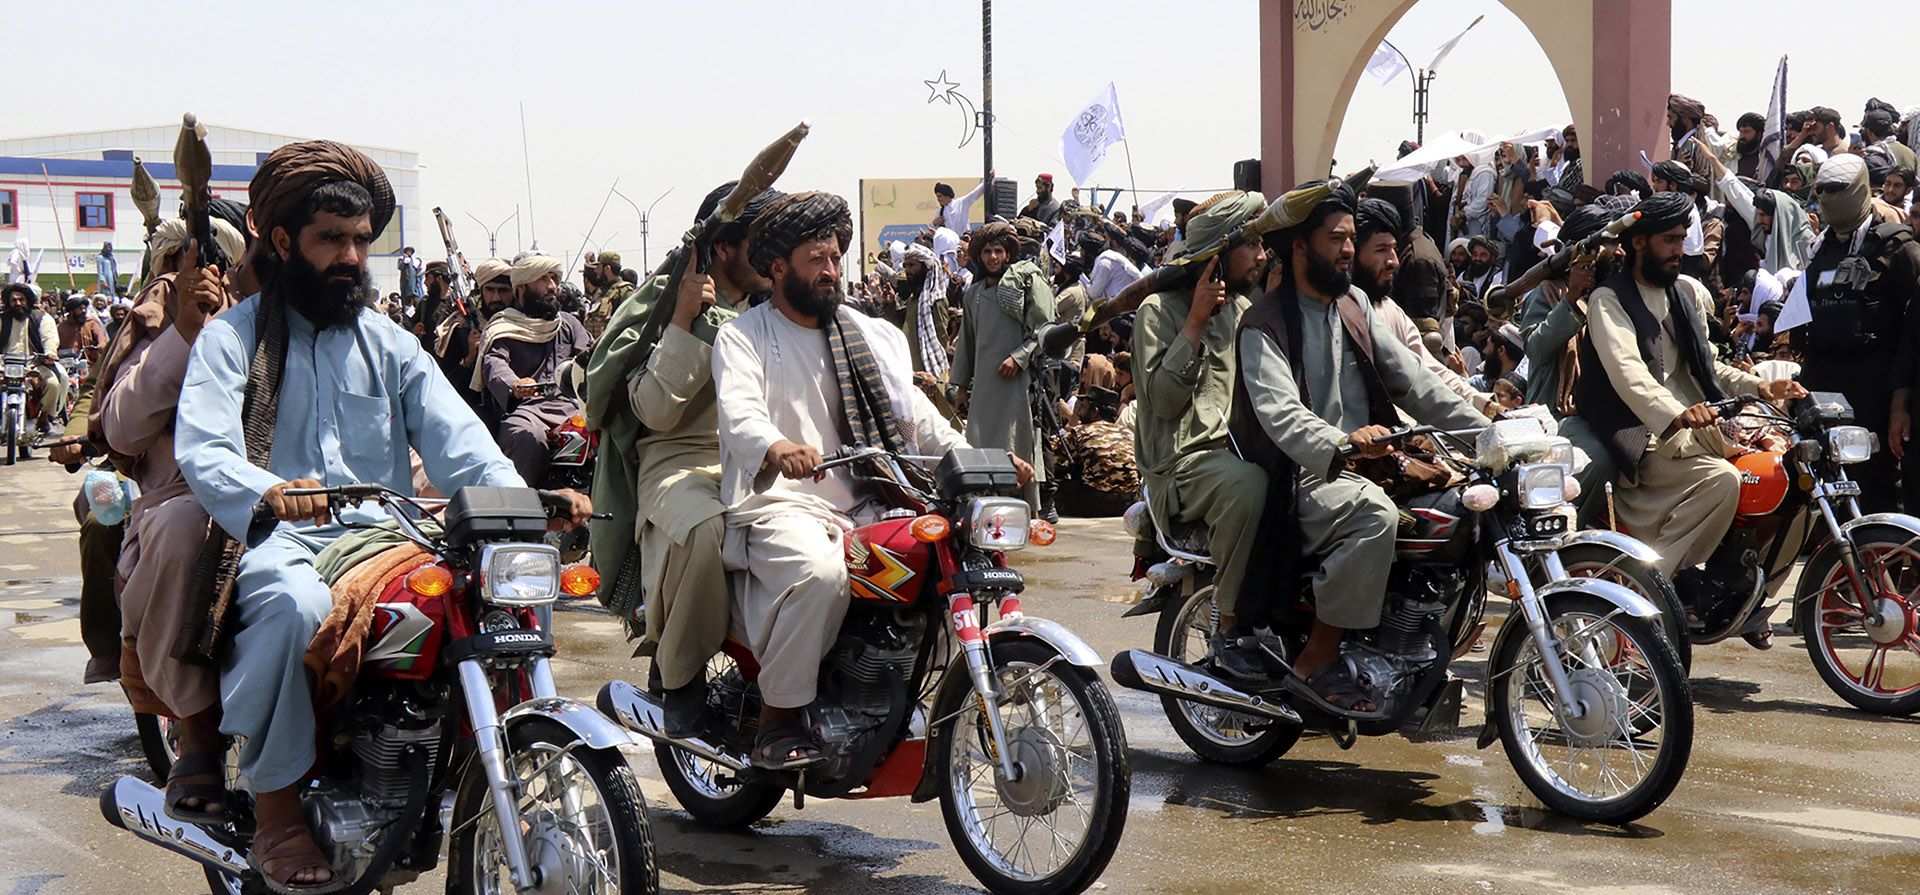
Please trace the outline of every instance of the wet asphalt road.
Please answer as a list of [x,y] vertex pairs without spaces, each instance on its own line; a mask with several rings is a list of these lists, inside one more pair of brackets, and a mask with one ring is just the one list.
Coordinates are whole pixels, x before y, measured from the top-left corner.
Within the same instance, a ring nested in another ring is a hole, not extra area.
[[[1133,795],[1122,847],[1099,886],[1109,892],[1307,891],[1581,893],[1894,893],[1920,887],[1920,720],[1871,718],[1849,709],[1817,680],[1796,636],[1782,634],[1770,653],[1726,643],[1697,652],[1694,683],[1698,713],[1693,761],[1677,792],[1660,810],[1628,829],[1582,825],[1543,813],[1498,749],[1476,750],[1470,735],[1428,744],[1376,737],[1344,752],[1324,737],[1307,739],[1274,765],[1253,771],[1200,764],[1176,739],[1152,696],[1117,690],[1131,749]],[[99,789],[120,773],[145,773],[127,706],[114,685],[82,686],[75,528],[68,504],[79,480],[42,461],[0,472],[0,895],[205,891],[197,867],[104,824],[96,807]],[[980,891],[949,846],[936,804],[813,801],[800,813],[785,805],[748,834],[714,834],[694,827],[671,801],[648,750],[631,755],[650,803],[666,891],[940,893]],[[1066,522],[1058,546],[1018,557],[1029,581],[1028,611],[1065,622],[1104,654],[1151,643],[1151,620],[1118,618],[1137,590],[1125,581],[1130,552],[1117,520]],[[642,678],[609,617],[585,610],[560,613],[558,674],[562,693],[589,699],[609,677]],[[1482,653],[1461,668],[1470,681],[1467,719],[1478,719]],[[436,891],[438,876],[402,891]]]

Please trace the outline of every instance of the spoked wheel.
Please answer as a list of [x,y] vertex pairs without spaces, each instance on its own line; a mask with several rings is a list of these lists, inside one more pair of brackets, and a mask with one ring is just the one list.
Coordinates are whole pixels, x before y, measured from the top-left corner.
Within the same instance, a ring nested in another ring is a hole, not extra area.
[[1524,630],[1504,639],[1489,668],[1489,690],[1494,718],[1506,753],[1528,789],[1552,809],[1583,820],[1616,823],[1630,822],[1654,810],[1669,796],[1685,771],[1693,738],[1693,706],[1687,680],[1668,640],[1647,620],[1625,615],[1607,601],[1586,595],[1561,593],[1547,599],[1546,611],[1572,691],[1570,700],[1586,706],[1580,718],[1564,715],[1534,638]]
[[178,754],[178,733],[170,719],[161,716],[145,713],[136,713],[134,717],[143,755],[158,785],[164,786],[169,776],[172,765]]
[[[728,769],[677,747],[655,741],[656,759],[664,779],[680,804],[698,822],[707,826],[725,829],[744,828],[767,816],[782,800],[786,790],[769,782],[743,782]],[[740,692],[744,687],[734,660],[722,653],[710,660],[707,667],[708,691],[712,701],[724,700],[722,694]],[[717,704],[709,708],[717,714],[728,710]]]
[[[1301,735],[1301,728],[1270,719],[1162,695],[1163,710],[1177,735],[1202,759],[1222,764],[1248,766],[1267,764],[1289,751]],[[1155,651],[1178,661],[1199,665],[1209,658],[1212,634],[1219,628],[1219,614],[1213,599],[1214,587],[1209,580],[1183,600],[1175,596],[1161,612],[1155,639]]]
[[1866,603],[1877,623],[1856,598],[1855,585],[1839,550],[1823,550],[1802,574],[1815,588],[1795,606],[1809,658],[1822,679],[1835,693],[1860,710],[1886,715],[1910,715],[1920,712],[1920,585],[1920,554],[1905,531],[1885,526],[1867,526],[1855,530],[1854,538],[1867,586],[1874,592]]
[[1061,895],[1085,891],[1103,872],[1118,845],[1123,829],[1130,787],[1125,740],[1118,712],[1104,684],[1086,669],[1067,664],[1056,652],[1038,642],[1012,638],[991,645],[992,662],[1005,699],[1001,708],[1004,733],[1018,776],[1010,780],[1002,771],[979,697],[968,694],[963,708],[948,721],[944,751],[938,757],[941,807],[947,828],[965,864],[991,892],[1024,895]]
[[[658,874],[643,796],[622,755],[615,749],[595,750],[582,745],[571,731],[546,719],[530,719],[514,725],[508,732],[508,771],[521,785],[518,813],[527,851],[544,891],[606,895],[650,895],[658,892]],[[466,775],[454,813],[457,832],[449,850],[448,892],[463,895],[504,895],[517,892],[502,844],[498,816],[483,776],[476,767]]]
[[6,415],[4,439],[5,444],[4,465],[10,466],[15,464],[21,435],[21,427],[20,422],[12,413]]
[[1593,578],[1622,585],[1652,602],[1663,614],[1663,629],[1683,667],[1691,672],[1692,644],[1688,636],[1685,605],[1681,601],[1671,580],[1653,565],[1601,544],[1577,544],[1558,551],[1561,560],[1569,576]]

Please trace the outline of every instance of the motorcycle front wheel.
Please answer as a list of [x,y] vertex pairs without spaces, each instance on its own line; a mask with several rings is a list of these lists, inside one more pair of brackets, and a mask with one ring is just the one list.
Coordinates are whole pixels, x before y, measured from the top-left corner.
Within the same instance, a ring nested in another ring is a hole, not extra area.
[[[1506,753],[1528,789],[1551,809],[1582,820],[1618,824],[1633,821],[1653,811],[1670,795],[1685,772],[1693,740],[1693,705],[1685,672],[1666,637],[1650,621],[1624,614],[1608,601],[1583,594],[1562,593],[1547,598],[1545,609],[1575,700],[1587,706],[1581,718],[1564,715],[1534,637],[1523,630],[1503,639],[1490,661],[1488,691],[1493,717]],[[1523,624],[1517,611],[1507,624]]]
[[1105,685],[1089,670],[1066,663],[1054,650],[1036,641],[1008,639],[991,644],[992,663],[1004,699],[1000,706],[1006,743],[1021,774],[1011,780],[999,769],[996,750],[978,696],[967,695],[962,708],[948,719],[937,769],[943,818],[962,860],[988,890],[1006,895],[1070,895],[1084,891],[1096,881],[1114,854],[1123,831],[1130,788],[1125,739],[1118,711]]
[[[643,797],[633,773],[618,750],[586,748],[573,733],[558,723],[535,717],[513,725],[508,732],[507,769],[520,787],[518,812],[528,855],[544,885],[554,891],[599,895],[653,895],[659,891],[658,869]],[[517,892],[506,858],[492,797],[476,759],[462,783],[454,813],[456,832],[448,851],[448,892],[463,895],[502,895]]]
[[1875,592],[1868,603],[1881,619],[1876,626],[1862,610],[1840,549],[1822,549],[1802,572],[1803,580],[1812,583],[1794,609],[1810,660],[1827,687],[1856,708],[1880,715],[1905,716],[1920,712],[1920,555],[1904,530],[1891,526],[1871,525],[1854,530],[1853,538],[1865,579]]
[[5,444],[4,465],[10,466],[15,464],[21,433],[20,421],[12,413],[8,413],[6,417],[4,438]]
[[[1179,738],[1197,755],[1206,761],[1233,766],[1261,766],[1278,759],[1296,744],[1303,729],[1279,721],[1161,695],[1163,710]],[[1210,638],[1219,626],[1219,615],[1213,600],[1214,588],[1210,580],[1204,580],[1186,597],[1172,596],[1160,614],[1156,630],[1154,652],[1184,663],[1200,664],[1209,658]]]
[[1651,564],[1628,555],[1603,544],[1575,544],[1558,552],[1567,575],[1608,581],[1622,585],[1646,598],[1663,611],[1663,630],[1683,666],[1690,674],[1692,654],[1692,644],[1687,631],[1686,610],[1671,580]]

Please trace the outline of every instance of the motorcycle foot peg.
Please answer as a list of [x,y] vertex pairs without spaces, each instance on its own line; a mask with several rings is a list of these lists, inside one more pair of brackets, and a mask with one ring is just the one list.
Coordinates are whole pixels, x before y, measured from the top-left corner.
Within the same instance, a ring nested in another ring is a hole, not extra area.
[[1343,751],[1352,749],[1357,741],[1357,722],[1348,718],[1346,730],[1342,731],[1330,731],[1329,734],[1337,746]]

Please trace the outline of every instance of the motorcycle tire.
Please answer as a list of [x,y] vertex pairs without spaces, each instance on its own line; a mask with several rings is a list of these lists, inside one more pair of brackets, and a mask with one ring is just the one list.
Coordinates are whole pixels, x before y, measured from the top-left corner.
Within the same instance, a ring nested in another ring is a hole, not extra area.
[[168,778],[174,758],[173,744],[168,741],[167,720],[155,715],[137,712],[134,717],[139,740],[144,757],[156,781],[156,785],[164,786]]
[[665,743],[655,742],[656,760],[664,780],[680,805],[699,824],[716,829],[736,830],[748,827],[769,815],[781,802],[788,790],[766,782],[718,782],[717,775],[724,772],[687,751]]
[[[1613,603],[1587,594],[1560,593],[1546,599],[1547,624],[1559,638],[1571,638],[1569,631],[1585,630],[1603,620],[1617,632],[1609,642],[1614,657],[1636,654],[1644,658],[1650,679],[1646,684],[1655,696],[1660,742],[1645,778],[1621,792],[1603,797],[1584,794],[1554,768],[1556,764],[1542,753],[1541,747],[1565,748],[1577,738],[1595,733],[1557,729],[1537,737],[1529,726],[1524,734],[1516,722],[1515,691],[1526,688],[1531,675],[1516,666],[1524,659],[1539,662],[1533,637],[1524,630],[1502,639],[1488,666],[1490,712],[1509,760],[1527,788],[1553,811],[1584,821],[1623,825],[1645,816],[1664,802],[1684,775],[1693,743],[1694,709],[1688,680],[1667,637],[1650,621],[1618,612]],[[1640,703],[1591,684],[1605,669],[1568,667],[1569,676],[1583,692],[1601,698],[1612,696],[1619,715],[1629,719]],[[1544,709],[1555,728],[1573,726],[1560,721],[1559,711]],[[1534,681],[1535,690],[1551,690],[1542,673]],[[1624,722],[1617,720],[1605,736],[1611,741]],[[1633,741],[1651,732],[1634,723]],[[1575,760],[1568,758],[1567,770],[1575,770]],[[1516,613],[1507,624],[1521,624]]]
[[10,416],[6,421],[4,463],[7,467],[15,464],[19,446],[20,436],[20,426],[16,420]]
[[[616,749],[573,748],[580,738],[559,723],[542,718],[531,718],[512,725],[507,732],[509,773],[519,773],[520,762],[515,759],[524,752],[538,750],[537,756],[563,752],[578,764],[609,820],[618,866],[617,892],[621,895],[658,895],[659,875],[645,801],[635,777],[622,754]],[[476,849],[481,828],[493,821],[495,805],[476,760],[462,779],[454,810],[456,833],[448,846],[447,891],[451,895],[475,895],[486,890]],[[542,758],[542,764],[559,760]]]
[[[1822,622],[1823,606],[1829,609],[1829,583],[1845,579],[1842,551],[1830,547],[1820,549],[1802,571],[1802,592],[1811,594],[1797,599],[1794,607],[1795,619],[1810,660],[1823,682],[1838,696],[1861,711],[1888,716],[1910,716],[1920,712],[1920,686],[1911,687],[1906,693],[1883,694],[1878,686],[1867,687],[1865,680],[1872,656],[1857,674],[1850,672],[1836,653],[1835,632]],[[1902,529],[1886,525],[1868,525],[1855,529],[1852,536],[1857,552],[1865,558],[1890,552],[1911,554],[1910,535]],[[1898,648],[1897,642],[1889,647],[1880,667],[1883,678],[1887,663]],[[1904,611],[1911,614],[1913,595],[1903,593]],[[1910,560],[1906,570],[1920,569],[1920,563]],[[1890,619],[1895,624],[1912,624],[1904,619]],[[1843,603],[1838,611],[1847,611],[1851,608]],[[1867,636],[1862,628],[1857,637]]]
[[1687,610],[1671,580],[1651,564],[1623,554],[1602,543],[1572,545],[1558,552],[1562,563],[1570,575],[1577,577],[1597,577],[1620,584],[1653,602],[1663,613],[1663,630],[1685,670],[1690,674],[1693,645],[1687,631]]
[[[1170,696],[1160,696],[1163,711],[1177,735],[1197,756],[1209,762],[1232,766],[1263,766],[1280,758],[1296,744],[1302,733],[1301,727],[1263,718],[1256,718],[1196,704]],[[1209,613],[1208,631],[1217,620],[1211,618],[1213,587],[1209,574],[1197,572],[1193,594],[1183,598],[1177,594],[1170,596],[1159,616],[1154,643],[1154,652],[1184,662],[1191,662],[1198,658],[1187,656],[1185,629],[1195,614],[1204,611]],[[1235,736],[1208,723],[1205,714],[1226,715],[1264,726],[1251,736]]]
[[[1036,640],[1014,637],[995,640],[989,647],[993,668],[1019,674],[1001,676],[1001,687],[1042,676],[1052,677],[1081,715],[1091,748],[1093,797],[1086,813],[1089,825],[1069,858],[1049,874],[1016,876],[1000,868],[1003,858],[983,854],[973,835],[981,825],[962,815],[973,813],[961,804],[963,793],[955,787],[954,753],[971,748],[984,733],[985,725],[979,721],[978,699],[966,697],[967,709],[948,716],[946,735],[932,741],[948,744],[935,759],[941,811],[951,840],[966,866],[987,889],[997,895],[1076,895],[1093,885],[1110,862],[1124,831],[1131,783],[1126,740],[1119,712],[1105,683],[1089,669],[1065,663],[1054,649]],[[1044,732],[1029,749],[1042,750],[1059,742]],[[998,797],[1007,810],[997,771],[992,772]],[[1065,805],[1054,801],[1050,813],[1061,813]],[[974,803],[970,787],[964,794],[967,804]],[[1015,693],[1031,684],[1017,684]]]

